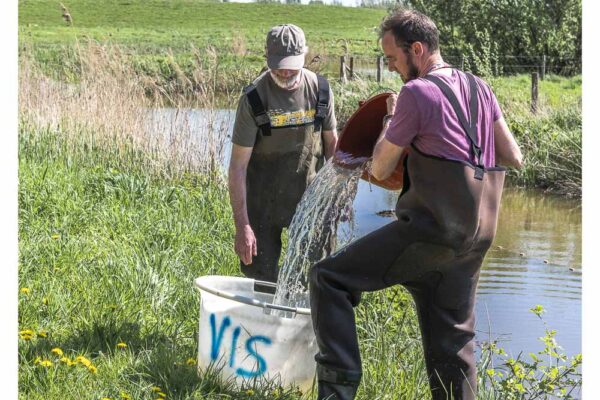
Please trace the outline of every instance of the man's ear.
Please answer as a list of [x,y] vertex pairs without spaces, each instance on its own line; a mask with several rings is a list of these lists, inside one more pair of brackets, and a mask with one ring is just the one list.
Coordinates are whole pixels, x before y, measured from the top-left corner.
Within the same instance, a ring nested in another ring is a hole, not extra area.
[[422,56],[425,50],[423,43],[422,43],[418,41],[412,43],[411,48],[413,52],[414,55],[418,57]]

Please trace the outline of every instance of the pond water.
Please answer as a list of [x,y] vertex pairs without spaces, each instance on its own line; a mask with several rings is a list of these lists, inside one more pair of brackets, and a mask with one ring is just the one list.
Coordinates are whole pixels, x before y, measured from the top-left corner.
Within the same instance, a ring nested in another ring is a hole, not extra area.
[[[581,262],[582,258],[581,205],[580,200],[571,200],[547,195],[536,191],[524,190],[507,187],[504,191],[495,242],[484,260],[477,292],[477,308],[476,341],[498,340],[500,346],[516,357],[521,351],[525,354],[542,350],[544,345],[538,338],[544,336],[544,328],[557,329],[556,339],[569,357],[581,352]],[[150,127],[168,126],[172,129],[185,129],[200,140],[208,134],[216,135],[230,143],[234,114],[234,110],[189,110],[183,113],[168,109],[151,111]],[[398,194],[379,188],[361,180],[353,205],[355,217],[354,240],[390,222],[393,217],[383,211],[393,210]],[[542,305],[546,311],[541,320],[529,310],[537,305]],[[222,165],[228,165],[230,150],[229,144],[222,156]],[[342,231],[349,228],[341,226]]]
[[[504,191],[495,242],[484,260],[478,286],[476,307],[477,319],[476,328],[478,341],[498,340],[500,346],[516,357],[522,350],[525,354],[542,350],[544,345],[537,339],[545,335],[544,328],[557,329],[556,341],[564,348],[565,353],[571,356],[581,352],[581,209],[579,201],[553,197],[534,191],[519,190],[507,187]],[[377,212],[394,209],[397,194],[361,181],[354,204],[357,236],[362,236],[390,222],[393,217],[379,216]],[[529,309],[537,305],[542,305],[546,311],[542,316],[543,322]]]

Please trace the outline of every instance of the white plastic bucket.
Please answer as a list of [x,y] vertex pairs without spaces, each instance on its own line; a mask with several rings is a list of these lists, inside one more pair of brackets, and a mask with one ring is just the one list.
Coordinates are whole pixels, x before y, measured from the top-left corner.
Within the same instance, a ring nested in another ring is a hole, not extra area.
[[[269,282],[256,281],[248,278],[220,276],[203,276],[194,281],[201,294],[200,306],[198,367],[201,372],[212,366],[216,367],[224,380],[233,378],[239,383],[254,379],[274,380],[285,387],[293,385],[306,392],[312,387],[315,375],[316,365],[314,357],[318,350],[310,316],[310,310],[305,308],[292,308],[270,304],[274,295],[255,290],[255,286],[274,289],[275,285]],[[291,319],[265,313],[269,309],[286,311]]]

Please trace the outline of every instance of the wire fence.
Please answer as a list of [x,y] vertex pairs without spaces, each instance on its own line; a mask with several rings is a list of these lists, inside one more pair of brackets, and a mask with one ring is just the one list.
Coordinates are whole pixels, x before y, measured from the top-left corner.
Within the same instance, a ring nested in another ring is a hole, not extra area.
[[[575,58],[541,56],[537,57],[512,55],[502,55],[491,59],[485,63],[489,73],[495,76],[503,76],[521,74],[529,74],[537,72],[542,80],[548,75],[572,76],[581,74],[581,59]],[[307,67],[318,70],[332,78],[338,78],[342,80],[351,80],[356,78],[382,81],[394,77],[395,73],[389,72],[383,56],[355,56],[347,55],[342,57],[319,56],[318,60],[310,60]],[[444,60],[455,67],[469,71],[477,71],[481,67],[482,61],[463,55],[445,55]]]

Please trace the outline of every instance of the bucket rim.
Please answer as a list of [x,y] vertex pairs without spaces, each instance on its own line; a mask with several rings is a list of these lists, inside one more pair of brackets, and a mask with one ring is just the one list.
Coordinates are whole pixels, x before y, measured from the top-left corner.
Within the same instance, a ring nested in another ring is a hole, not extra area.
[[240,279],[249,280],[266,286],[277,287],[273,282],[263,281],[248,278],[212,275],[206,275],[195,279],[194,284],[199,291],[204,291],[220,297],[252,306],[277,310],[287,312],[291,312],[294,314],[307,315],[311,315],[311,310],[307,308],[283,306],[258,300],[250,297],[234,294],[224,290],[217,289],[208,285],[204,281],[215,278],[228,279]]

